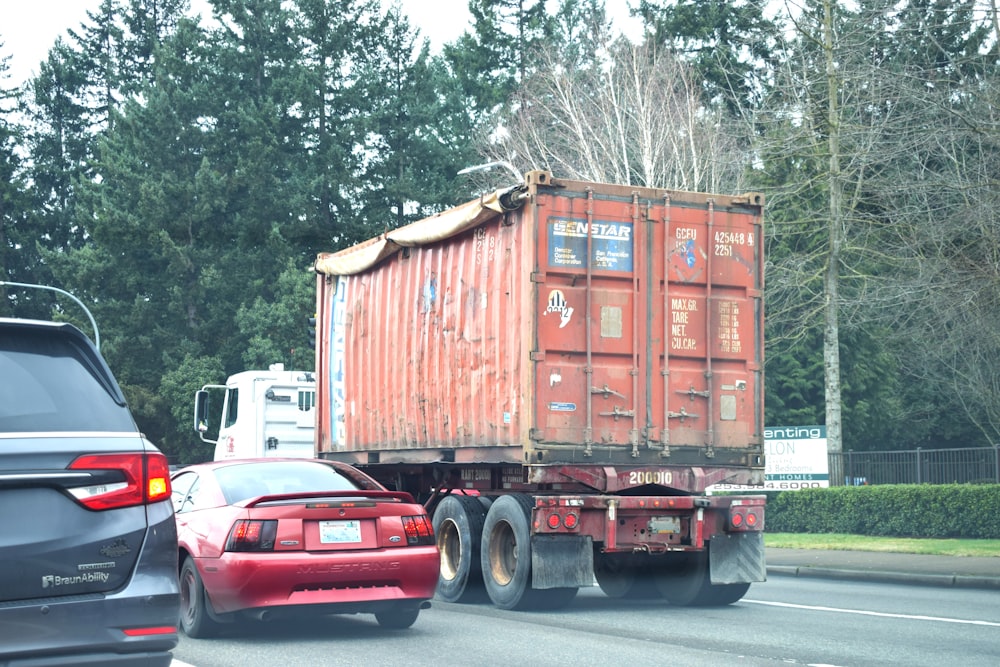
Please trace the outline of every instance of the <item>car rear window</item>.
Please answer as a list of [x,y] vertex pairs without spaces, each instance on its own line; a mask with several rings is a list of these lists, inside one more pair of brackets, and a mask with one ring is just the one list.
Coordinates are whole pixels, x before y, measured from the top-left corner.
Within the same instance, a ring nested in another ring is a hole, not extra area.
[[0,331],[0,432],[33,432],[92,431],[127,432],[137,430],[116,384],[90,350],[83,347],[63,330],[38,327],[17,327]]
[[361,488],[333,467],[322,463],[306,461],[273,461],[236,464],[215,469],[216,478],[229,505],[250,498],[267,495],[324,491],[345,491]]

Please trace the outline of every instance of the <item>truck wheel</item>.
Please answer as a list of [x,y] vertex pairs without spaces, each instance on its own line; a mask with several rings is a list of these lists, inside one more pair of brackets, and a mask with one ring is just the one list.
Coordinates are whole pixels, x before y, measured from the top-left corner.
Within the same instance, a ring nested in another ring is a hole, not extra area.
[[637,575],[637,568],[617,558],[602,554],[595,555],[594,568],[595,578],[602,591],[609,597],[618,599],[628,598],[636,587],[636,582],[640,579]]
[[214,636],[218,630],[218,625],[210,616],[206,594],[203,584],[192,558],[186,557],[182,565],[180,573],[180,625],[186,635],[192,638],[204,638]]
[[482,577],[480,552],[483,527],[486,511],[476,496],[449,495],[441,501],[434,513],[432,522],[440,555],[440,568],[436,596],[446,602],[470,601],[482,588]]
[[530,605],[530,575],[531,563],[530,540],[530,518],[532,503],[530,498],[522,494],[515,494],[495,499],[487,513],[482,535],[481,562],[483,577],[487,592],[494,605],[502,609],[517,609]]
[[696,603],[708,575],[707,568],[707,552],[681,554],[677,557],[671,557],[655,569],[654,574],[655,585],[663,598],[673,606],[688,606]]
[[522,608],[527,608],[528,604],[533,610],[554,610],[563,608],[573,601],[577,595],[578,591],[578,587],[563,587],[561,588],[539,589],[533,589],[529,591],[526,598],[530,596],[530,602],[526,602],[522,601]]
[[699,606],[723,606],[735,603],[741,599],[750,588],[750,583],[718,584],[711,584],[707,576],[703,585],[693,604]]

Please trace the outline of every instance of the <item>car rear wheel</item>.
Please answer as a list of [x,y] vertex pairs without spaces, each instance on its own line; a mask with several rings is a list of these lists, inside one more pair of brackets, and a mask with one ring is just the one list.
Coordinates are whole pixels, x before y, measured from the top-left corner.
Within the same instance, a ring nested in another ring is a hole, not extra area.
[[180,574],[180,625],[187,636],[194,638],[203,638],[213,636],[218,630],[218,624],[210,617],[205,590],[200,576],[192,559],[188,556],[183,563]]
[[419,614],[419,608],[411,609],[395,609],[390,611],[378,612],[375,615],[378,624],[382,627],[392,629],[405,629],[411,627],[417,619]]

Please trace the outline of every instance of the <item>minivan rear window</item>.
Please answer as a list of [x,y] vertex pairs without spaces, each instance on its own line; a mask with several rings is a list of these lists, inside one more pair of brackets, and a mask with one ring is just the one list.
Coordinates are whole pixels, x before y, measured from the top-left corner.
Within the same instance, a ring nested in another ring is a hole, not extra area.
[[96,365],[94,356],[64,331],[35,328],[5,330],[0,337],[0,432],[46,432],[91,431],[130,432],[137,429],[114,381],[108,377],[102,366]]

